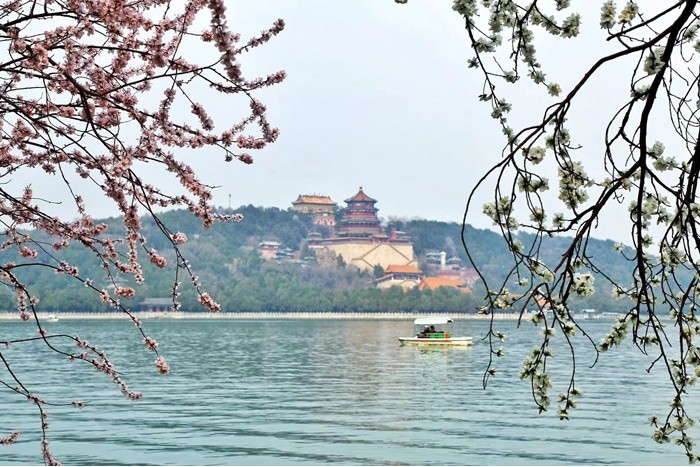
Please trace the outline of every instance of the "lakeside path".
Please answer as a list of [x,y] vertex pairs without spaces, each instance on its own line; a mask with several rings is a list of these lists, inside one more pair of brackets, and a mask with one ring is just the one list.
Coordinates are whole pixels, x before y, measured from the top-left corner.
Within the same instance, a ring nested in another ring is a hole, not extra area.
[[[343,320],[400,320],[411,321],[419,317],[439,316],[451,318],[455,320],[490,320],[492,316],[473,313],[451,314],[420,314],[398,313],[267,313],[263,312],[257,313],[198,313],[176,312],[135,312],[135,316],[142,320],[158,319],[175,320],[227,320],[231,319],[238,320],[277,320],[284,319],[289,320],[312,319]],[[42,320],[48,320],[51,316],[61,320],[103,320],[130,319],[125,313],[87,313],[71,312],[47,313],[39,312],[38,317]],[[499,313],[494,315],[494,320],[518,320],[519,314],[515,313]],[[0,321],[20,321],[19,313],[0,313]],[[530,319],[530,314],[523,314],[522,320]]]

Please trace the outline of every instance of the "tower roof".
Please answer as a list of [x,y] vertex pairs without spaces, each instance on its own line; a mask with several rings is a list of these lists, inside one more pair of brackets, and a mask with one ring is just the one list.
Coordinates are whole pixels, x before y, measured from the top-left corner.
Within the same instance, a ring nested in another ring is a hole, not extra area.
[[359,201],[375,203],[378,201],[366,195],[363,191],[362,187],[360,186],[357,194],[350,198],[345,200],[346,203],[357,201]]

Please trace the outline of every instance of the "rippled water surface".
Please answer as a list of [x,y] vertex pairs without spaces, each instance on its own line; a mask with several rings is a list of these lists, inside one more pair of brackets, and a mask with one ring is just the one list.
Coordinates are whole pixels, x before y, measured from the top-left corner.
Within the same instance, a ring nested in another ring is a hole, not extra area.
[[[146,351],[132,326],[124,321],[62,321],[48,324],[50,331],[76,333],[105,349],[134,390],[144,391],[143,401],[127,402],[103,375],[38,351],[39,346],[13,346],[1,352],[16,360],[15,368],[26,384],[47,399],[64,402],[82,398],[90,403],[84,410],[51,406],[49,437],[52,451],[65,464],[247,465],[390,464],[417,464],[421,465],[510,464],[686,464],[678,447],[653,443],[647,417],[664,412],[670,398],[662,372],[645,373],[649,362],[629,345],[605,355],[592,371],[587,368],[594,356],[583,344],[578,348],[577,385],[585,391],[570,421],[559,421],[553,410],[540,416],[533,405],[528,384],[516,378],[523,358],[534,345],[539,329],[528,325],[517,331],[513,322],[496,323],[507,335],[506,356],[496,362],[497,375],[484,391],[481,381],[488,357],[488,345],[477,338],[484,335],[487,323],[466,321],[455,324],[463,333],[475,336],[475,346],[467,349],[449,348],[434,350],[398,346],[397,336],[411,334],[412,323],[399,321],[274,320],[260,321],[151,320],[145,323],[149,334],[157,337],[173,371],[166,377],[156,375],[153,354]],[[0,448],[0,465],[41,464],[36,408],[5,391],[0,391],[0,436],[15,429],[23,432],[17,444]],[[21,336],[31,332],[25,323],[1,322],[2,335]],[[596,340],[612,325],[596,321],[591,328]],[[563,347],[555,359],[565,360]]]

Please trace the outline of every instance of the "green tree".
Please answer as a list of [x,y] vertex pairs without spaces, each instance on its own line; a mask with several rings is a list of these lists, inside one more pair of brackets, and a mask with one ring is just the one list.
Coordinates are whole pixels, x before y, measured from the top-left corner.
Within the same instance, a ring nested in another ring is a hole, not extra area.
[[373,271],[373,275],[375,278],[379,278],[384,276],[385,272],[384,268],[379,264],[378,264],[374,266]]
[[343,254],[339,254],[336,260],[338,267],[343,268],[347,267],[346,266],[346,263],[342,255]]

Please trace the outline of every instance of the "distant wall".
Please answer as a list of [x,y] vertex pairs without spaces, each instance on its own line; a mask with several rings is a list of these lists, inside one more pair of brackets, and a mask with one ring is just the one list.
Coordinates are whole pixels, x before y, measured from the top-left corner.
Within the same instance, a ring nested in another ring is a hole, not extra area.
[[345,262],[364,270],[371,270],[378,264],[384,268],[390,265],[410,265],[417,266],[417,260],[414,256],[413,245],[409,243],[394,244],[388,243],[373,244],[369,243],[356,243],[350,241],[346,242],[335,242],[331,244],[327,244],[326,248],[337,255],[342,255]]

